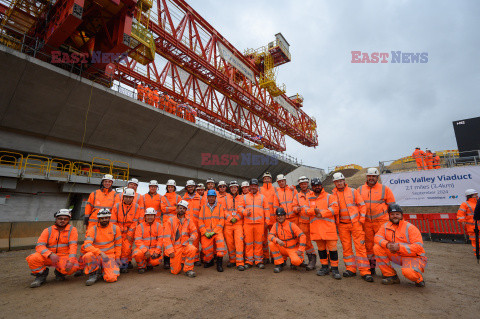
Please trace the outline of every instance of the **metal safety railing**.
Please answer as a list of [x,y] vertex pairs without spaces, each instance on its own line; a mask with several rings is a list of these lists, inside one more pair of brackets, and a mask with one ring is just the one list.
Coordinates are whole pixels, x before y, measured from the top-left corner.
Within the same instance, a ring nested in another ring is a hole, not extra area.
[[475,150],[464,152],[459,152],[456,150],[448,150],[446,151],[441,151],[435,152],[437,156],[439,156],[440,160],[438,164],[424,157],[416,159],[411,156],[404,157],[400,159],[383,161],[379,161],[379,169],[382,174],[388,173],[408,171],[422,170],[446,168],[468,165],[480,165],[480,150]]
[[99,178],[105,174],[109,174],[113,175],[115,179],[122,180],[129,180],[129,164],[121,161],[113,161],[109,159],[94,157],[90,163],[79,161],[73,161],[61,158],[51,158],[43,155],[29,154],[25,155],[15,152],[0,150],[0,167],[6,167],[18,170],[19,176],[32,175],[41,175],[47,177],[58,177],[81,176]]

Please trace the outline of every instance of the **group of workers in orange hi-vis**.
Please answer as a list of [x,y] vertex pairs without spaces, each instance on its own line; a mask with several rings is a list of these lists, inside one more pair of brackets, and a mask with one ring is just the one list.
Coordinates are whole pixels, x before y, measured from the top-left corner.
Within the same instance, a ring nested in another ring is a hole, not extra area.
[[434,151],[433,153],[428,149],[427,148],[425,152],[420,149],[420,147],[416,147],[415,151],[412,153],[412,157],[415,159],[418,171],[419,170],[441,169],[440,162],[440,158]]
[[172,98],[169,95],[165,94],[160,95],[157,89],[143,83],[137,85],[137,99],[150,105],[163,110],[167,112],[185,119],[189,121],[194,123],[196,122],[195,118],[196,114],[194,110],[188,105],[179,104]]
[[[86,285],[91,285],[102,278],[107,282],[115,282],[121,274],[134,267],[131,261],[135,260],[139,273],[144,273],[161,264],[173,274],[183,272],[189,277],[196,277],[194,268],[202,265],[207,269],[215,264],[218,272],[223,272],[223,258],[228,255],[228,266],[241,271],[254,267],[264,270],[265,264],[273,263],[275,274],[283,271],[289,258],[291,269],[315,270],[317,257],[316,246],[321,266],[316,272],[319,277],[331,274],[334,279],[342,279],[339,268],[338,238],[343,248],[344,277],[355,277],[358,270],[365,281],[373,283],[376,266],[382,271],[384,284],[398,283],[398,278],[391,263],[400,264],[403,275],[420,286],[425,286],[422,274],[427,263],[420,233],[416,227],[404,221],[402,212],[389,188],[378,183],[379,173],[375,167],[367,170],[366,183],[357,189],[349,188],[342,173],[332,175],[335,187],[331,195],[325,191],[320,179],[301,176],[298,180],[299,192],[296,187],[287,185],[285,175],[277,175],[278,188],[272,185],[272,176],[267,171],[263,176],[263,187],[259,188],[259,181],[255,178],[240,184],[236,181],[216,183],[211,177],[204,184],[187,181],[184,196],[177,195],[176,181],[168,179],[166,195],[158,195],[158,181],[150,180],[148,193],[141,195],[136,192],[139,180],[131,178],[122,192],[115,194],[112,188],[114,178],[108,174],[103,177],[100,189],[90,194],[85,211],[86,238],[77,260],[77,230],[69,224],[72,211],[63,209],[55,214],[55,225],[45,229],[38,241],[36,252],[26,259],[36,279],[30,287],[38,287],[46,281],[49,266],[55,267],[56,278],[63,280],[67,274],[87,275]],[[474,208],[473,202],[478,197],[475,191],[461,212]],[[464,221],[470,223],[470,213],[466,211]]]

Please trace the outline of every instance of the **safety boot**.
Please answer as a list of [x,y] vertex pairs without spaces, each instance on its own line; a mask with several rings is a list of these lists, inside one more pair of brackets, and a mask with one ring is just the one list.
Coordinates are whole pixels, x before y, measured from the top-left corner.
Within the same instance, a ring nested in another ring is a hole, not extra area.
[[58,281],[65,281],[66,279],[65,275],[60,272],[56,269],[54,271],[55,276],[55,280]]
[[376,274],[376,269],[374,268],[370,268],[370,270],[371,276],[375,276]]
[[195,261],[194,264],[194,266],[198,267],[202,265],[202,262],[200,261]]
[[214,264],[214,259],[211,260],[211,261],[204,264],[204,268],[208,268],[213,266]]
[[90,286],[94,284],[99,279],[99,275],[98,271],[96,271],[92,273],[89,276],[89,277],[86,282],[86,286]]
[[149,265],[149,266],[146,267],[146,270],[149,271],[153,270],[154,267]]
[[49,268],[47,268],[41,273],[35,274],[35,279],[30,285],[31,288],[35,288],[39,287],[46,282],[46,278],[47,278],[49,272]]
[[74,274],[74,277],[77,277],[85,275],[84,274],[84,270],[82,269],[77,270]]
[[241,265],[239,266],[237,266],[237,270],[242,271],[246,270],[245,269],[245,267]]
[[193,278],[196,277],[196,273],[192,270],[187,271],[185,274],[187,277]]
[[308,254],[307,257],[308,255],[309,262],[307,266],[306,265],[306,270],[313,270],[315,269],[316,261],[316,254]]
[[164,269],[170,269],[170,257],[165,256],[164,259]]
[[133,265],[131,261],[129,261],[128,264],[127,268],[129,269],[133,269]]
[[361,276],[363,280],[365,280],[367,282],[374,282],[374,278],[370,275],[369,274]]
[[263,263],[260,263],[256,264],[256,268],[257,267],[260,269],[264,269],[265,267]]
[[120,268],[120,273],[128,273],[128,265],[126,264],[122,264],[122,266]]
[[382,284],[386,285],[399,284],[400,282],[400,281],[397,275],[393,276],[384,277],[382,280]]
[[425,287],[425,281],[422,280],[421,282],[415,283],[415,286],[418,287]]
[[263,264],[270,264],[270,259],[268,258],[263,258]]
[[279,272],[283,271],[283,264],[278,264],[280,265],[276,265],[274,268],[274,273],[281,273]]
[[341,280],[342,278],[339,272],[338,267],[332,267],[331,269],[332,273],[332,277],[337,280]]
[[232,268],[236,266],[236,264],[232,262],[229,262],[227,265],[228,268]]
[[144,268],[139,268],[138,271],[139,274],[142,274],[146,272],[146,269]]
[[316,274],[319,276],[324,276],[328,275],[330,271],[329,270],[328,265],[321,265],[323,266],[319,269],[318,269]]
[[252,265],[248,263],[245,263],[244,267],[245,269],[246,270],[253,267],[252,266]]
[[218,272],[222,272],[224,271],[223,266],[223,257],[217,257],[217,267],[216,267]]
[[349,278],[350,277],[355,277],[356,275],[357,274],[351,271],[347,270],[343,273],[343,277]]

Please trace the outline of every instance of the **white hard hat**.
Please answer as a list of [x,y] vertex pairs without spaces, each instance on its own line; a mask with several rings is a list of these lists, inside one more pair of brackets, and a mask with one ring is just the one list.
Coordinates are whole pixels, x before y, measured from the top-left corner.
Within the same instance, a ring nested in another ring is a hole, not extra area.
[[245,181],[241,183],[241,187],[243,188],[244,187],[249,187],[250,186],[248,181]]
[[113,182],[114,179],[112,175],[110,174],[106,174],[102,177],[102,181],[105,180],[111,180]]
[[205,189],[205,187],[203,183],[199,183],[198,185],[197,183],[197,189]]
[[67,216],[71,218],[71,211],[73,210],[69,209],[61,209],[55,213],[54,216],[56,218],[60,216]]
[[270,172],[265,172],[262,177],[263,178],[268,177],[272,178],[272,176]]
[[195,182],[192,180],[188,180],[186,183],[186,187],[189,186],[196,186]]
[[475,194],[479,194],[478,193],[475,189],[468,189],[465,191],[465,195],[467,196]]
[[111,217],[111,213],[109,209],[105,208],[101,209],[100,209],[97,214],[97,218],[104,217]]
[[166,186],[176,186],[176,184],[175,180],[171,179],[167,181]]
[[130,188],[126,188],[123,193],[124,198],[126,196],[133,197],[135,196],[135,192],[134,190]]
[[215,183],[214,179],[212,178],[208,178],[206,181],[206,183]]
[[278,176],[277,174],[277,180],[276,178],[277,182],[281,180],[286,180],[286,178],[283,174],[279,174]]
[[127,185],[130,183],[134,183],[138,185],[139,183],[138,179],[134,178],[130,179],[127,183]]
[[342,179],[344,180],[345,178],[343,174],[341,173],[334,173],[333,176],[333,181],[342,180]]
[[238,182],[233,180],[234,181],[230,181],[229,186],[229,187],[236,186],[238,187],[239,186]]
[[156,215],[157,213],[157,211],[152,207],[150,207],[145,210],[145,215],[150,214]]
[[367,171],[366,175],[370,175],[379,176],[379,172],[377,168],[368,168]]
[[224,181],[219,181],[218,186],[227,186],[226,182]]
[[176,204],[178,205],[176,206],[180,205],[186,207],[184,208],[188,208],[188,202],[186,200],[182,200]]
[[158,188],[158,184],[159,185],[157,180],[152,180],[149,182],[149,186],[157,186]]
[[303,182],[307,182],[308,184],[309,180],[306,176],[301,176],[298,178],[298,182],[299,184]]

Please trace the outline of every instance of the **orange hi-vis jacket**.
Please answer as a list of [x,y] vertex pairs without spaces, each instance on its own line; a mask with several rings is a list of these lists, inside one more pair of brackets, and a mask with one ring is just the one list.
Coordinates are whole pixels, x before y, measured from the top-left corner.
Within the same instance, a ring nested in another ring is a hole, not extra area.
[[286,221],[282,223],[275,222],[268,234],[268,240],[276,244],[276,240],[277,238],[283,241],[286,249],[294,249],[298,246],[298,250],[304,252],[306,247],[306,236],[300,229],[297,225],[291,222]]
[[416,256],[425,257],[425,252],[423,246],[423,242],[421,234],[418,228],[408,222],[401,220],[397,226],[390,222],[385,223],[375,235],[375,243],[385,249],[387,249],[388,242],[399,243],[400,249],[396,254],[403,256],[415,257]]
[[151,254],[155,253],[161,255],[162,250],[163,246],[163,229],[159,222],[155,221],[151,224],[144,222],[138,224],[135,231],[135,246],[145,254],[149,250]]
[[223,230],[225,222],[225,214],[223,205],[216,202],[212,210],[208,205],[208,203],[202,206],[200,210],[198,224],[198,229],[201,235],[203,235],[208,232],[214,232],[217,234],[223,234]]
[[175,252],[175,248],[181,246],[186,246],[189,241],[194,242],[198,235],[197,229],[193,223],[189,218],[185,218],[182,224],[176,215],[168,219],[164,226],[164,230],[163,241],[165,252],[163,253],[167,256]]
[[257,192],[254,196],[251,192],[242,196],[242,201],[237,211],[243,215],[244,219],[244,224],[264,224],[269,225],[270,221],[270,215],[269,206],[265,196]]
[[143,214],[143,209],[137,204],[133,204],[127,205],[122,202],[120,203],[116,203],[112,211],[110,222],[118,225],[120,229],[122,234],[129,236],[133,238],[137,224],[141,218]]
[[438,169],[442,168],[440,166],[440,158],[437,154],[437,156],[433,157],[433,167],[434,169]]
[[157,193],[153,194],[147,193],[143,195],[144,210],[151,207],[155,209],[159,214],[161,213],[160,208],[161,200],[162,196],[159,194]]
[[343,191],[338,191],[336,187],[333,190],[333,195],[336,196],[337,202],[339,206],[339,217],[336,223],[353,223],[358,221],[362,224],[364,224],[366,216],[366,207],[362,197],[357,190],[351,188],[346,184]]
[[166,193],[161,199],[161,209],[163,216],[168,216],[163,218],[165,222],[166,218],[171,217],[176,215],[176,206],[182,199],[182,197],[175,192],[169,192],[171,193]]
[[293,201],[293,210],[297,210],[298,207],[300,207],[301,211],[299,215],[299,223],[308,224],[310,224],[311,217],[307,212],[310,207],[310,200],[315,197],[315,195],[313,191],[309,190],[305,193],[301,191],[296,194]]
[[429,152],[425,154],[425,163],[428,168],[431,169],[433,164],[433,153]]
[[104,188],[103,189],[99,189],[91,193],[86,204],[85,211],[85,217],[89,217],[88,218],[89,225],[92,225],[98,222],[97,216],[98,210],[105,208],[111,210],[115,202],[115,191]]
[[417,161],[422,161],[423,159],[426,155],[427,154],[423,151],[418,149],[414,149],[416,150],[412,153],[412,157]]
[[84,249],[88,252],[90,252],[97,256],[102,252],[106,254],[111,258],[119,259],[121,254],[122,240],[120,228],[116,224],[109,223],[109,225],[105,227],[100,227],[99,225],[95,225],[87,230],[86,236],[84,244]]
[[293,210],[293,200],[297,192],[294,188],[292,191],[288,185],[283,188],[278,187],[274,188],[275,196],[274,195],[273,208],[275,210],[281,207],[286,211],[286,219],[293,218],[295,214]]
[[478,202],[478,200],[474,198],[469,198],[467,201],[462,203],[459,208],[457,215],[458,222],[463,223],[465,224],[465,228],[467,233],[474,233],[474,227],[475,223],[474,218],[474,211]]
[[39,253],[46,258],[52,253],[54,253],[61,257],[68,257],[69,259],[73,259],[76,257],[77,249],[78,233],[76,228],[69,224],[62,230],[59,230],[56,225],[51,226],[43,230],[43,231],[38,239],[35,250]]
[[268,203],[270,212],[270,222],[269,220],[270,225],[274,225],[272,224],[275,223],[275,210],[273,207],[274,200],[275,194],[275,189],[272,183],[264,183],[261,188],[260,186],[259,192],[263,195],[264,195]]
[[[307,214],[311,217],[310,232],[310,236],[311,240],[337,240],[336,220],[339,213],[339,207],[335,196],[328,193],[323,189],[317,197],[312,191],[312,195],[309,199],[309,207],[307,210]],[[321,217],[316,217],[315,208],[320,210]]]
[[222,194],[221,195],[219,191],[217,197],[217,202],[221,204],[222,204],[225,210],[226,204],[226,198],[228,194],[229,193]]
[[[238,210],[242,203],[243,196],[237,194],[234,198],[232,194],[227,194],[226,198],[225,213],[225,225],[231,226],[234,225],[243,225],[243,217],[241,213]],[[232,223],[231,220],[234,218],[238,219],[236,223]]]
[[197,193],[195,192],[193,196],[191,196],[187,193],[186,192],[182,199],[188,202],[188,207],[185,216],[193,221],[196,226],[198,222],[199,213],[201,205],[201,201],[202,197]]
[[[132,203],[133,204],[138,204],[140,208],[144,209],[144,196],[140,195],[139,193],[135,193],[134,199]],[[115,197],[115,204],[117,203],[121,203],[123,200],[123,192],[121,193],[117,193]]]
[[395,199],[393,193],[390,188],[386,186],[379,183],[376,183],[373,187],[369,187],[367,183],[366,183],[357,189],[364,201],[366,205],[366,217],[367,221],[383,221],[387,222],[389,220],[388,213],[388,205],[394,203]]

